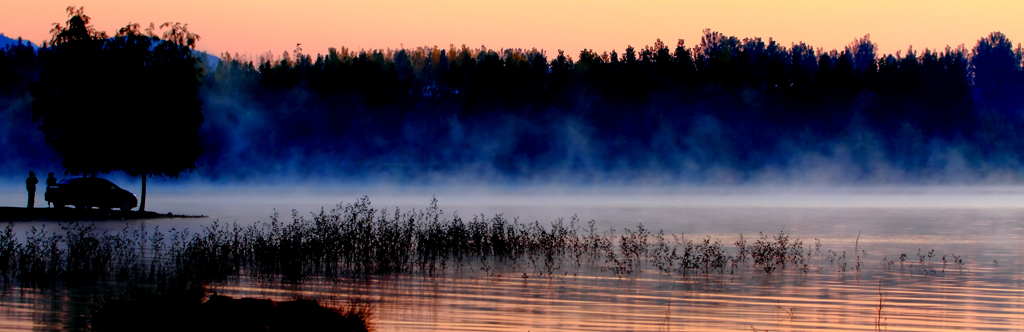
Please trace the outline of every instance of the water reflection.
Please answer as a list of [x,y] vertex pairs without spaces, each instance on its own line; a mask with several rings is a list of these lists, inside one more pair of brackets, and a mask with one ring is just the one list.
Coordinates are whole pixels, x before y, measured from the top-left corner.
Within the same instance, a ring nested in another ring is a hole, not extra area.
[[[574,331],[769,330],[773,331],[874,330],[906,331],[952,329],[987,330],[1015,330],[1024,325],[1024,282],[1020,258],[1024,252],[1024,210],[1009,203],[1013,196],[970,196],[963,202],[995,201],[997,205],[938,207],[921,203],[901,206],[867,203],[855,206],[782,204],[775,206],[745,203],[701,205],[714,199],[688,196],[663,198],[642,204],[612,204],[610,199],[594,199],[592,204],[570,199],[563,206],[549,203],[531,205],[525,197],[503,206],[494,200],[460,201],[459,205],[440,203],[449,219],[457,209],[459,214],[504,212],[507,217],[520,216],[525,223],[540,220],[542,224],[577,213],[583,220],[595,219],[600,229],[632,227],[639,223],[693,240],[709,236],[731,245],[742,233],[750,240],[759,232],[773,234],[782,230],[810,245],[819,238],[824,253],[811,259],[807,273],[790,268],[769,274],[750,268],[725,273],[695,274],[662,273],[647,265],[640,274],[618,276],[608,270],[564,268],[554,275],[542,275],[535,270],[504,266],[490,261],[491,270],[483,270],[481,262],[469,261],[432,276],[406,274],[365,279],[309,279],[297,285],[240,276],[210,285],[221,295],[289,300],[298,297],[314,297],[327,304],[345,304],[352,300],[373,303],[377,309],[377,331]],[[89,305],[98,290],[88,289],[42,291],[30,288],[13,288],[0,298],[0,330],[61,330],[86,328]],[[266,220],[274,205],[219,205],[218,218],[145,221],[149,227],[197,229],[213,220]],[[423,208],[408,198],[383,199],[376,206]],[[98,229],[114,232],[142,221],[98,223]],[[19,233],[33,226],[58,230],[56,223],[17,223]],[[203,210],[202,202],[180,197],[191,209]],[[844,270],[828,253],[846,254]],[[962,266],[951,263],[954,254],[966,261]],[[928,202],[916,195],[903,201]],[[294,206],[302,212],[320,208]],[[908,255],[902,265],[899,260],[901,254]],[[956,201],[947,197],[938,202]]]
[[937,275],[910,274],[906,271],[869,269],[856,273],[823,272],[775,274],[768,276],[751,271],[732,275],[675,276],[658,273],[646,273],[639,277],[621,278],[597,275],[544,278],[494,277],[471,271],[454,272],[444,277],[399,276],[381,279],[307,282],[295,288],[257,285],[241,279],[217,287],[219,293],[285,299],[296,296],[326,296],[339,303],[353,299],[375,302],[378,309],[377,328],[381,331],[591,331],[741,330],[802,331],[841,330],[847,331],[884,329],[894,331],[961,329],[980,330],[1013,330],[1024,324],[1023,290],[1009,269],[988,268],[977,271],[961,271]]

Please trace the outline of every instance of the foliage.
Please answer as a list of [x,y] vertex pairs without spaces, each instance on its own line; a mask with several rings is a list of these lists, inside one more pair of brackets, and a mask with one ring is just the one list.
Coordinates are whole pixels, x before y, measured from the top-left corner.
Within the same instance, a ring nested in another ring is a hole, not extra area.
[[31,89],[34,100],[32,106],[33,119],[38,122],[48,145],[57,151],[67,174],[92,174],[122,171],[134,176],[177,176],[183,171],[194,169],[196,159],[201,151],[197,135],[203,116],[197,95],[200,83],[199,59],[191,55],[198,36],[187,31],[187,26],[167,23],[161,27],[170,27],[161,40],[154,35],[152,25],[143,34],[137,24],[129,24],[112,37],[94,29],[82,8],[69,7],[67,26],[55,24],[50,43],[39,50],[38,56],[43,68]]

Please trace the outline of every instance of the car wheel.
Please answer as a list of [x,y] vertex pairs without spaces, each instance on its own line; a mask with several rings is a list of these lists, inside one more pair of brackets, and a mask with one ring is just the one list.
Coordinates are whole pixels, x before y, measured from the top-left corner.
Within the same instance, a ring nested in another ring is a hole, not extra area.
[[123,212],[126,212],[131,211],[131,205],[126,203],[121,208],[120,206],[120,210]]

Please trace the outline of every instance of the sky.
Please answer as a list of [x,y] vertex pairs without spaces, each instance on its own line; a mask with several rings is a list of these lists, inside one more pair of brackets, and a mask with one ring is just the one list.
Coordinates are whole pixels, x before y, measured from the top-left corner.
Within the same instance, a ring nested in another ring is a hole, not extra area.
[[651,45],[658,37],[671,47],[680,37],[691,47],[699,43],[701,31],[707,28],[738,37],[770,37],[786,46],[799,41],[828,50],[841,48],[868,33],[883,54],[904,51],[911,45],[918,50],[964,44],[970,49],[979,38],[1000,30],[1016,43],[1024,41],[1024,0],[842,1],[801,0],[755,1],[614,1],[600,0],[578,1],[385,0],[363,1],[325,0],[163,0],[0,0],[0,33],[37,42],[47,40],[53,23],[67,21],[66,6],[83,6],[97,28],[111,34],[130,22],[147,23],[180,22],[189,24],[189,30],[202,36],[197,48],[217,55],[227,52],[256,57],[269,52],[277,57],[301,43],[304,54],[326,53],[328,47],[362,49],[463,45],[473,48],[540,48],[553,56],[560,48],[575,59],[584,47],[600,52]]

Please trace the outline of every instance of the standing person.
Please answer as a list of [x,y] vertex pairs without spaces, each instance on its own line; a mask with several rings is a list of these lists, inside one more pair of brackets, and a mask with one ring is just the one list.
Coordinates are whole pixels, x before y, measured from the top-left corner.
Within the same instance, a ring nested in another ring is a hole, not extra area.
[[[46,180],[46,191],[48,194],[48,189],[52,186],[56,185],[57,181],[55,177],[53,172],[49,172],[48,177]],[[51,207],[51,203],[48,199],[47,201],[48,207]],[[44,200],[46,196],[44,193]]]
[[29,176],[26,180],[26,188],[28,192],[28,204],[27,208],[31,209],[34,207],[35,199],[35,195],[36,185],[38,181],[33,171],[29,171]]

